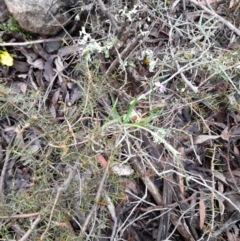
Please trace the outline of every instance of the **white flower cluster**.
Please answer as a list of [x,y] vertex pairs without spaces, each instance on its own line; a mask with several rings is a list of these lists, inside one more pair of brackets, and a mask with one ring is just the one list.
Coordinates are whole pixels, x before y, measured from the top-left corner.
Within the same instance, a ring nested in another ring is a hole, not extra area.
[[131,22],[133,21],[132,16],[136,16],[136,15],[139,10],[136,9],[140,6],[136,5],[134,5],[133,10],[132,8],[129,12],[126,6],[122,9],[119,11],[119,13],[121,17],[121,18],[125,16],[127,17],[130,22]]
[[117,40],[116,39],[112,39],[112,41],[105,41],[102,47],[96,40],[92,38],[90,34],[86,32],[85,27],[82,27],[82,31],[80,31],[80,37],[79,41],[78,41],[80,45],[85,46],[83,51],[83,55],[88,61],[92,61],[91,56],[93,53],[104,53],[106,58],[110,57],[109,56],[109,50],[116,45]]

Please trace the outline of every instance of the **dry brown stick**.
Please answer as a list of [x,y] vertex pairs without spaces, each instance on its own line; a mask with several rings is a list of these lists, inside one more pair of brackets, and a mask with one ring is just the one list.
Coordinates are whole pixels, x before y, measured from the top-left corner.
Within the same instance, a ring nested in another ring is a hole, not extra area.
[[14,219],[17,218],[15,219],[24,218],[28,218],[32,217],[37,216],[41,213],[37,212],[36,213],[22,214],[14,215],[4,216],[0,216],[0,219],[11,219],[9,218]]
[[216,13],[216,12],[209,9],[200,3],[195,0],[190,0],[190,2],[196,5],[201,8],[206,12],[217,18],[219,20],[231,30],[235,32],[239,37],[240,35],[240,30],[237,28],[232,24],[228,21]]
[[37,225],[41,220],[41,218],[39,215],[34,221],[31,226],[28,230],[22,237],[22,238],[18,240],[20,241],[25,241],[30,235]]

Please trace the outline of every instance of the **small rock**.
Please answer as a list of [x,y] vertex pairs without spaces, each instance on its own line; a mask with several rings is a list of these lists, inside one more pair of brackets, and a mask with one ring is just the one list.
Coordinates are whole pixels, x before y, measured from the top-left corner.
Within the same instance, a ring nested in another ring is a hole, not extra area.
[[67,22],[70,16],[66,11],[74,4],[78,2],[78,0],[72,0],[68,1],[60,0],[27,0],[29,1],[23,0],[4,0],[7,6],[9,11],[18,22],[21,27],[26,31],[38,34],[45,35],[54,35],[58,33]]

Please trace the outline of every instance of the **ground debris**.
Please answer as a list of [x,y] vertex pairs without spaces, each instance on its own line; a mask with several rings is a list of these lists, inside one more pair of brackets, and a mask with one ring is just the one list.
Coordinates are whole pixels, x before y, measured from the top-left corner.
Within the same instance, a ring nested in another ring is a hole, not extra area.
[[120,3],[98,0],[78,4],[69,13],[71,17],[61,33],[51,38],[24,33],[7,25],[0,25],[1,48],[13,57],[13,66],[0,66],[0,100],[1,104],[0,127],[0,231],[0,239],[9,240],[122,240],[140,241],[185,240],[239,240],[239,213],[240,155],[239,56],[238,31],[232,20],[238,21],[237,11],[232,11],[233,3],[220,2],[216,6],[210,2],[181,2],[128,1]]

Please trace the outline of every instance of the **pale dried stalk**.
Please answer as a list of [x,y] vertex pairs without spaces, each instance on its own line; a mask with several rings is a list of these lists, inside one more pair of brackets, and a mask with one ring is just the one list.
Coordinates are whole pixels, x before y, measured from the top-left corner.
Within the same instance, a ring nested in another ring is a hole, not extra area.
[[197,1],[195,0],[190,0],[190,2],[201,8],[206,12],[217,18],[219,20],[231,30],[235,32],[239,37],[240,35],[240,30],[237,28],[232,24],[228,21],[219,15],[214,11],[209,9]]
[[25,241],[30,235],[41,220],[41,218],[39,215],[34,221],[31,226],[28,230],[22,237],[22,238],[18,240],[20,241]]

